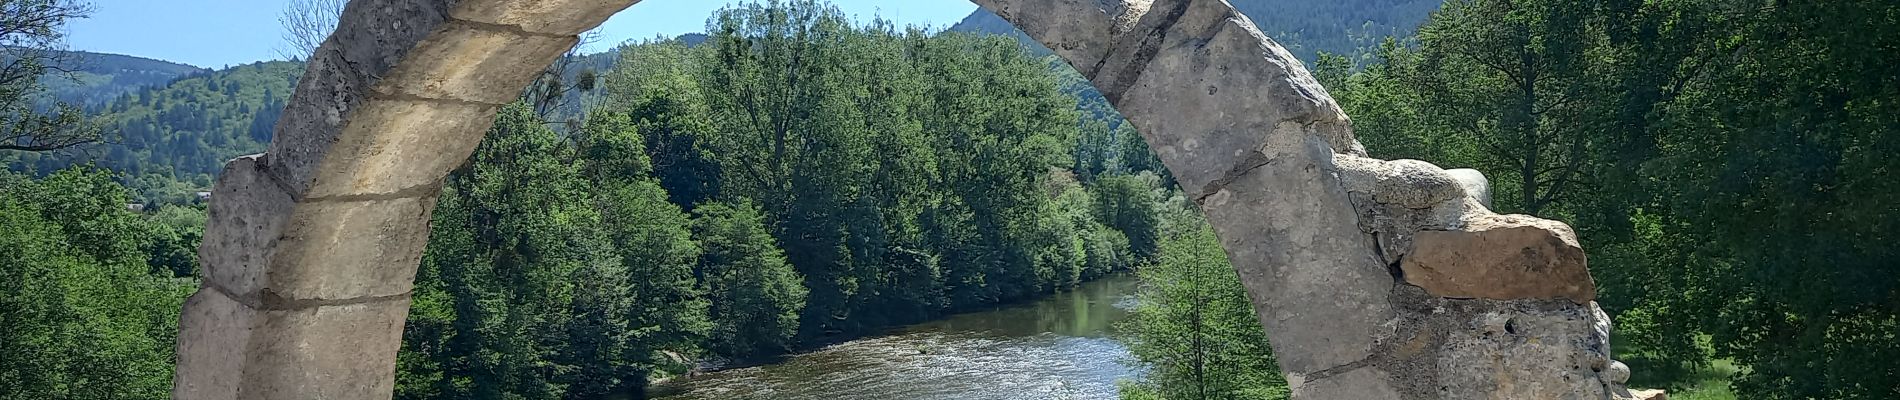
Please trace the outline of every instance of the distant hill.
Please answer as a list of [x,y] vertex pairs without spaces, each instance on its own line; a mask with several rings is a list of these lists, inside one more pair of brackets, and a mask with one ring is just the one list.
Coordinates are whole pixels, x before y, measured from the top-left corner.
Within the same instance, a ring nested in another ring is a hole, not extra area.
[[[1324,51],[1337,54],[1356,54],[1375,45],[1382,37],[1410,35],[1444,0],[1229,0],[1233,5],[1252,20],[1267,35],[1284,46],[1297,57],[1309,64],[1317,60],[1317,52]],[[1003,19],[987,10],[979,8],[948,31],[1011,35],[1031,44],[1033,49],[1043,52],[1048,51],[1029,41],[1026,35]]]
[[162,86],[181,77],[210,71],[194,66],[134,56],[76,51],[60,53],[58,59],[61,63],[55,66],[72,73],[50,73],[41,78],[47,89],[47,97],[41,100],[42,106],[56,101],[84,106],[96,106],[143,88]]
[[205,188],[225,161],[239,155],[262,152],[271,137],[273,127],[304,68],[302,63],[279,61],[254,63],[221,70],[193,72],[173,77],[155,86],[144,86],[140,83],[185,70],[172,63],[152,64],[129,57],[109,59],[128,63],[115,65],[95,64],[98,71],[115,73],[94,75],[119,77],[110,81],[124,83],[123,87],[108,84],[96,85],[96,93],[123,92],[117,96],[88,106],[103,124],[108,142],[71,152],[31,153],[0,153],[0,163],[12,170],[45,173],[78,163],[90,162],[125,174],[135,180],[148,176],[160,177],[151,181]]

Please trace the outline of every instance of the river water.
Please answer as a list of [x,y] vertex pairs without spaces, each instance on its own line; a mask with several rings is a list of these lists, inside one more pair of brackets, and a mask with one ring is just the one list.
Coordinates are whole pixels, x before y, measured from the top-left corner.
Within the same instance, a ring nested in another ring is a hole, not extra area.
[[1113,399],[1117,380],[1137,378],[1141,371],[1123,364],[1130,356],[1126,347],[1113,338],[1115,323],[1124,319],[1132,307],[1137,281],[1131,276],[1113,276],[1087,283],[1073,291],[1053,295],[1033,302],[999,307],[994,310],[961,314],[930,322],[895,329],[882,336],[863,338],[788,357],[776,364],[714,372],[663,384],[656,391],[662,400],[916,400]]

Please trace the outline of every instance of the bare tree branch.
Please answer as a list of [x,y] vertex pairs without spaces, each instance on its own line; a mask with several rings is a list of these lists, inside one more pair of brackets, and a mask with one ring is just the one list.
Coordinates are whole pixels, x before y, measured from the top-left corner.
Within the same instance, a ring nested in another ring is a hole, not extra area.
[[287,59],[307,59],[334,31],[347,0],[291,0],[286,6],[279,19],[284,29],[283,36],[284,44],[278,51],[281,56]]

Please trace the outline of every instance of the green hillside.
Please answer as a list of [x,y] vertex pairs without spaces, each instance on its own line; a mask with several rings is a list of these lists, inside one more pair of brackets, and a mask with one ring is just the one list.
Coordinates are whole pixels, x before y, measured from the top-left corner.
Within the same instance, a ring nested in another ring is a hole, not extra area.
[[209,72],[208,70],[194,66],[133,56],[76,51],[60,53],[58,68],[72,72],[49,74],[40,78],[47,89],[44,97],[38,102],[43,106],[58,102],[87,106],[100,105],[143,88],[164,86],[171,81],[187,75]]
[[[175,79],[160,87],[126,88],[124,94],[110,100],[86,105],[98,113],[97,120],[104,125],[107,142],[70,152],[0,154],[0,163],[5,163],[9,170],[46,174],[73,164],[91,162],[129,176],[147,201],[156,196],[172,196],[208,185],[224,161],[236,156],[264,151],[288,95],[304,66],[300,63],[275,61],[242,65],[223,70],[198,73]],[[98,85],[102,90],[115,85]],[[115,82],[137,81],[127,78]]]

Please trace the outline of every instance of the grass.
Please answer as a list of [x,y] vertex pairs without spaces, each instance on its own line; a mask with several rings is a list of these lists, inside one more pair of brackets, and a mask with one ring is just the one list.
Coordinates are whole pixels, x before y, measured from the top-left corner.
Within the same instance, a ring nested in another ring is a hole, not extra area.
[[[1630,389],[1668,389],[1670,400],[1737,400],[1737,396],[1730,387],[1732,378],[1741,369],[1730,360],[1716,359],[1701,367],[1690,367],[1675,360],[1657,358],[1655,354],[1628,343],[1616,343],[1613,347],[1617,349],[1616,359],[1626,363],[1632,370],[1633,374],[1629,383]],[[1697,342],[1706,349],[1709,339],[1706,335],[1697,338]],[[1677,367],[1690,368],[1684,370]]]
[[1673,400],[1736,400],[1737,396],[1730,390],[1730,379],[1739,370],[1730,360],[1715,360],[1706,368],[1699,368],[1686,379],[1689,383],[1685,384],[1686,388],[1679,391],[1671,391],[1669,398]]

